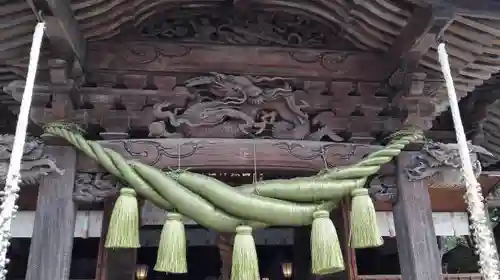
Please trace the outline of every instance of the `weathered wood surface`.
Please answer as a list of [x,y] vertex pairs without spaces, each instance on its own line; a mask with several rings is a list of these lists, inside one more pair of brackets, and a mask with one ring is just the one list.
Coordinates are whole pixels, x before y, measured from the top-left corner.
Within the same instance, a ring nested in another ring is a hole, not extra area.
[[104,202],[104,208],[102,214],[101,231],[98,250],[96,270],[95,280],[107,280],[108,278],[107,274],[108,262],[108,251],[105,247],[105,240],[107,235],[109,223],[111,217],[112,211],[116,198],[111,198]]
[[[192,168],[198,170],[229,170],[234,171],[253,170],[255,164],[258,171],[278,170],[283,171],[317,171],[325,168],[325,163],[329,166],[342,166],[356,163],[361,158],[367,154],[382,148],[377,146],[358,144],[346,144],[312,141],[252,139],[187,139],[183,138],[175,139],[150,139],[98,141],[105,147],[110,148],[129,159],[135,159],[160,169],[175,168],[179,166],[183,168]],[[94,172],[100,170],[97,163],[84,155],[79,154],[77,167],[78,171]]]
[[397,179],[398,189],[398,199],[393,208],[393,212],[402,278],[406,280],[442,280],[441,267],[441,261],[432,215],[429,193],[427,188],[422,180],[414,182],[410,182],[402,170],[410,163],[411,157],[411,153],[402,153],[397,160],[397,170],[399,170]]
[[98,251],[98,257],[95,280],[134,280],[135,276],[137,253],[137,249],[106,249],[104,246],[109,224],[109,222],[116,197],[105,202],[105,208],[103,212],[102,227]]
[[31,241],[30,252],[28,260],[28,268],[26,274],[26,280],[67,280],[69,276],[73,243],[73,238],[75,226],[76,207],[72,198],[75,173],[76,157],[76,151],[71,147],[63,147],[51,146],[46,148],[47,153],[51,155],[65,170],[64,175],[54,174],[50,174],[43,178],[39,188],[39,192],[34,224],[33,236]]
[[[35,93],[31,115],[33,122],[40,125],[62,120],[75,123],[84,127],[98,125],[108,133],[123,134],[138,131],[149,130],[150,136],[157,137],[214,138],[263,138],[310,140],[330,139],[335,142],[357,142],[361,138],[367,143],[374,141],[377,135],[389,134],[401,128],[400,111],[390,108],[387,95],[377,93],[380,83],[331,80],[318,81],[272,77],[235,76],[216,73],[197,75],[191,78],[171,76],[152,76],[119,72],[113,74],[106,72],[104,76],[92,76],[96,72],[92,72],[88,78],[89,85],[72,90],[72,83],[61,85],[38,84],[35,88]],[[54,102],[59,99],[53,92],[72,92],[73,106],[63,118],[60,114],[61,105]],[[25,81],[14,81],[4,88],[15,100],[21,101]],[[435,106],[419,106],[419,116],[433,114]],[[237,99],[239,104],[227,104],[228,99]]]
[[[46,28],[51,44],[58,47],[53,47],[53,49],[57,54],[57,51],[64,50],[68,56],[68,52],[71,52],[75,56],[82,67],[84,66],[86,58],[86,42],[84,37],[80,30],[78,22],[74,16],[70,0],[28,0],[28,2],[33,3],[36,9],[43,12],[45,16],[44,20],[47,24]],[[61,58],[72,58],[66,56]]]
[[175,44],[143,40],[145,41],[116,41],[93,43],[89,44],[88,53],[88,71],[95,71],[104,70],[111,71],[115,70],[124,71],[173,73],[177,72],[192,73],[209,72],[214,71],[250,75],[262,75],[292,77],[301,77],[347,79],[365,81],[379,81],[387,77],[387,70],[381,56],[367,52],[347,51],[330,51],[266,47],[183,44]]

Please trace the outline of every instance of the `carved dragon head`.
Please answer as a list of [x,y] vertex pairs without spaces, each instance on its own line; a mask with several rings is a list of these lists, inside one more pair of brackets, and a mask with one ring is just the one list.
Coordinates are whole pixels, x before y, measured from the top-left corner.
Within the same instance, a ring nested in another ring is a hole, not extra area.
[[[43,146],[44,148],[43,142],[39,139],[30,136],[26,139],[20,172],[21,174],[21,184],[35,184],[41,177],[53,172],[56,172],[62,174],[63,170],[59,169],[53,161],[44,155]],[[11,156],[14,139],[14,135],[2,134],[0,137],[0,184],[4,184],[6,180],[10,158]]]
[[[44,146],[42,141],[32,136],[28,136],[25,143],[24,147],[23,158],[25,160],[33,160],[41,158],[43,154],[43,146]],[[6,134],[0,134],[0,160],[6,160],[10,159],[11,154],[14,141],[14,135]]]
[[[445,182],[445,185],[463,185],[464,181],[461,170],[461,161],[459,151],[458,144],[447,144],[429,141],[424,146],[421,153],[414,158],[412,164],[407,167],[405,171],[410,181],[415,181],[436,176],[436,175],[440,174],[450,182]],[[476,155],[481,154],[491,155],[492,154],[482,147],[473,145],[469,141],[468,146],[471,155],[471,159],[475,176],[478,177],[482,171],[481,164]]]
[[238,76],[215,73],[211,73],[213,76],[207,76],[190,79],[186,83],[186,87],[189,88],[196,87],[204,85],[208,85],[211,93],[218,97],[220,97],[223,101],[234,104],[242,104],[246,102],[253,104],[260,104],[268,100],[275,99],[279,93],[291,93],[292,89],[288,84],[283,88],[264,89],[256,85],[256,83],[273,81],[278,80],[282,81],[282,78],[264,78],[248,76]]

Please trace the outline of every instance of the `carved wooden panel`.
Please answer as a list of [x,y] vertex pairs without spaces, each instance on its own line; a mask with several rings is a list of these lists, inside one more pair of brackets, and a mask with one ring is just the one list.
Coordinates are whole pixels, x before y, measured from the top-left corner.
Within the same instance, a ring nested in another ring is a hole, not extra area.
[[260,9],[250,6],[239,9],[227,9],[218,6],[186,9],[173,9],[147,17],[139,17],[135,23],[137,35],[133,30],[127,37],[142,36],[162,41],[175,42],[188,42],[237,45],[252,45],[332,49],[356,49],[352,43],[342,37],[340,27],[315,17],[311,17],[294,11],[282,9]]
[[[388,96],[377,94],[379,83],[340,81],[307,81],[277,77],[239,76],[213,73],[193,77],[188,79],[174,76],[153,77],[125,74],[102,77],[89,77],[89,81],[103,86],[74,88],[63,86],[53,86],[37,85],[35,89],[34,106],[31,112],[31,119],[39,125],[61,120],[56,109],[58,105],[54,103],[54,91],[70,92],[75,102],[74,107],[64,120],[80,124],[84,127],[88,125],[98,125],[108,132],[127,132],[131,130],[149,130],[150,136],[156,137],[231,138],[264,138],[342,141],[355,141],[362,136],[370,143],[376,136],[388,134],[402,127],[398,109],[389,106]],[[15,99],[21,100],[25,82],[16,81],[5,88]],[[158,89],[143,89],[154,86]]]
[[273,76],[323,78],[345,79],[367,81],[380,81],[386,78],[389,73],[381,56],[373,53],[353,51],[327,51],[307,49],[280,48],[256,46],[198,45],[194,44],[176,44],[160,42],[151,40],[143,41],[133,41],[126,40],[118,41],[93,43],[89,44],[88,61],[87,65],[89,72],[98,71],[132,71],[136,73],[153,72],[160,72],[165,74],[178,72],[189,73],[223,72],[235,74],[266,75]]

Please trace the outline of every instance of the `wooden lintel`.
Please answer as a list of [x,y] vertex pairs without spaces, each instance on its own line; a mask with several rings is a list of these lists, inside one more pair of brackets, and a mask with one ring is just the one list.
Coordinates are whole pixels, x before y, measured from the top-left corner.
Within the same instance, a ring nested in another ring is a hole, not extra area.
[[402,278],[410,280],[438,280],[442,279],[441,270],[441,260],[433,220],[429,192],[423,181],[410,182],[402,171],[410,161],[412,156],[410,153],[402,153],[397,160],[397,168],[401,171],[397,177],[398,189],[398,198],[393,207],[393,212]]
[[153,41],[110,41],[88,44],[88,66],[89,70],[97,71],[101,70],[112,71],[154,72],[163,74],[180,72],[185,73],[219,72],[236,74],[290,77],[307,77],[317,79],[327,78],[346,79],[360,81],[380,81],[388,75],[383,57],[379,54],[367,52],[301,49],[254,46],[204,45],[194,44],[176,44]]
[[[380,146],[312,141],[284,140],[256,139],[207,139],[185,138],[172,138],[170,139],[143,139],[99,141],[103,146],[114,150],[129,159],[135,159],[161,169],[176,168],[179,164],[181,168],[191,168],[197,170],[253,171],[255,164],[259,171],[317,171],[325,168],[325,162],[330,166],[343,166],[355,163],[365,155],[381,148]],[[78,171],[92,172],[100,170],[97,163],[82,154],[78,160]]]
[[50,40],[53,53],[66,60],[73,57],[68,57],[68,52],[72,51],[72,56],[76,57],[79,63],[81,68],[84,68],[86,57],[86,41],[81,32],[76,19],[71,8],[69,0],[26,0],[36,9],[34,12],[38,13],[38,10],[42,12],[43,19],[46,23],[46,33]]

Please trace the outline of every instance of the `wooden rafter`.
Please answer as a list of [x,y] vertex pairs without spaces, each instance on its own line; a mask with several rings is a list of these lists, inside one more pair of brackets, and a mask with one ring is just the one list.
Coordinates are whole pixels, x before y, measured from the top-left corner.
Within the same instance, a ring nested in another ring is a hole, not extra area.
[[416,10],[408,23],[403,29],[400,34],[391,47],[385,54],[393,71],[400,67],[401,60],[402,58],[405,65],[405,72],[413,72],[418,65],[418,63],[428,50],[437,42],[444,31],[452,22],[455,14],[452,6],[440,6],[420,8]]
[[441,36],[444,32],[452,23],[455,17],[455,8],[449,5],[440,4],[429,7],[422,7],[417,9],[406,26],[404,27],[399,36],[385,55],[389,63],[390,69],[394,71],[390,79],[389,84],[402,90],[394,92],[391,98],[393,104],[398,104],[402,97],[408,95],[412,89],[413,78],[411,74],[416,72],[422,59],[432,46],[436,45]]
[[39,16],[38,12],[41,12],[43,19],[46,23],[46,33],[50,40],[50,42],[53,47],[52,52],[56,54],[58,57],[67,60],[71,60],[74,56],[79,63],[80,67],[84,68],[86,56],[86,43],[85,39],[80,31],[77,21],[73,14],[69,0],[27,0],[35,13]]
[[454,6],[458,14],[469,16],[479,17],[494,18],[500,18],[500,1],[494,0],[445,0],[447,1],[439,0],[430,0],[431,5],[441,5],[443,2],[447,5]]

